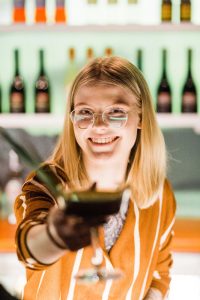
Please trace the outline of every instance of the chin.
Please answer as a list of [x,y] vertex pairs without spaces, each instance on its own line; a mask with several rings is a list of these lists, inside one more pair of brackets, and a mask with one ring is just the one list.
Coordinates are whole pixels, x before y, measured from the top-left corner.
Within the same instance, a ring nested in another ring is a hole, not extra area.
[[115,161],[116,163],[116,155],[113,154],[113,152],[94,152],[96,153],[92,153],[92,156],[91,154],[90,159],[96,162],[103,163],[108,162],[109,160],[109,162],[113,161],[113,162]]

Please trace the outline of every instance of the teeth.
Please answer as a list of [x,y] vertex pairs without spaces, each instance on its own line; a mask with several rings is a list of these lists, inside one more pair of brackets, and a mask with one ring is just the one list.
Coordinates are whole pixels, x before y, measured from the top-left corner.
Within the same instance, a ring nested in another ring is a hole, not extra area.
[[102,144],[106,144],[111,142],[116,138],[114,137],[109,137],[105,138],[91,138],[92,142]]

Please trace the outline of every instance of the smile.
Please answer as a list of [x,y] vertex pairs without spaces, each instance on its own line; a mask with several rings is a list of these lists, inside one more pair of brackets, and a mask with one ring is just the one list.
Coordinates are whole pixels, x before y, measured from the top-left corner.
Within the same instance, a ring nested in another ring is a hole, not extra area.
[[89,139],[92,143],[99,144],[109,144],[116,140],[117,139],[119,138],[117,137],[109,137],[101,138],[97,137],[99,138],[89,138]]

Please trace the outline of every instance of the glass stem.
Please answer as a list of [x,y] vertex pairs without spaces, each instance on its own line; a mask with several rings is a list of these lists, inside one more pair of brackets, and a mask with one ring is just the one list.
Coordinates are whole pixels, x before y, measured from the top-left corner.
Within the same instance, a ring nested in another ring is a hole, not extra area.
[[93,250],[93,256],[91,260],[92,265],[97,268],[100,267],[103,261],[103,251],[101,247],[100,248],[99,237],[98,228],[96,227],[92,227],[91,230],[91,239]]

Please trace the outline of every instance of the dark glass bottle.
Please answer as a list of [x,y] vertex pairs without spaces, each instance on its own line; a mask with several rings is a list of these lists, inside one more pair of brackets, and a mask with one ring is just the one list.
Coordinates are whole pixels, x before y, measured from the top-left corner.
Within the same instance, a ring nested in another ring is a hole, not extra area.
[[190,49],[188,49],[188,68],[187,75],[185,83],[183,87],[182,94],[182,107],[181,109],[183,113],[196,113],[197,111],[197,95],[196,88],[192,75],[192,50]]
[[166,68],[167,64],[167,53],[166,49],[163,49],[162,54],[162,74],[161,78],[157,91],[157,112],[162,113],[170,113],[172,112],[172,108],[171,91],[170,85],[168,81]]
[[44,52],[45,51],[41,50],[39,52],[39,58],[40,68],[39,75],[36,81],[35,86],[35,112],[38,113],[49,113],[50,111],[50,87],[49,80],[46,74],[44,67]]
[[191,1],[189,0],[181,0],[180,7],[180,20],[183,22],[190,22],[191,20]]
[[25,86],[24,81],[20,74],[19,67],[19,50],[17,49],[16,48],[14,52],[15,66],[15,73],[10,89],[10,112],[13,113],[25,113]]
[[138,49],[137,52],[137,66],[139,70],[140,68],[140,71],[143,71],[143,54],[141,49]]
[[172,19],[172,4],[171,0],[162,0],[161,9],[161,18],[162,22],[170,22]]

